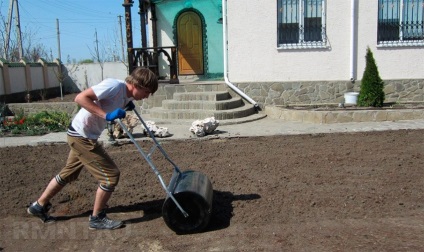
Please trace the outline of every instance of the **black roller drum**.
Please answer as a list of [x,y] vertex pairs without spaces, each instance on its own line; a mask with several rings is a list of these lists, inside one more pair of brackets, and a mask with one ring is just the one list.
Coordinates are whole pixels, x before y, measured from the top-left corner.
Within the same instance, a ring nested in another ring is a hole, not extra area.
[[174,172],[169,185],[168,188],[182,208],[187,212],[189,216],[185,217],[170,197],[166,198],[162,209],[163,217],[168,227],[178,234],[194,233],[199,232],[207,226],[211,215],[213,192],[212,185],[207,176],[200,172],[194,171],[185,171],[181,173]]

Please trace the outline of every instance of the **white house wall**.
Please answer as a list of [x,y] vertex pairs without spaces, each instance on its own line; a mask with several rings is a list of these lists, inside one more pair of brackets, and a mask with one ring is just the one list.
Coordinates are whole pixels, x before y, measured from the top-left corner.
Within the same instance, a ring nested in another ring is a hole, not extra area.
[[[217,22],[221,15],[219,1],[201,0],[191,0],[192,8],[199,11],[203,16],[205,23],[205,38],[207,43],[205,55],[207,58],[208,63],[205,69],[207,73],[223,73],[222,32],[222,24],[218,24]],[[178,12],[184,10],[185,1],[181,0],[176,1],[168,1],[156,4],[156,10],[157,40],[158,46],[163,47],[172,46],[176,46],[174,39],[174,31],[173,22]],[[162,69],[159,69],[160,76],[165,76],[169,78],[169,71],[168,62],[165,56],[161,54],[162,60],[159,65]],[[151,17],[149,15],[149,21],[148,32],[149,36],[148,46],[153,47],[152,33],[153,35]],[[172,53],[169,49],[167,53]],[[166,7],[162,6],[166,3]]]
[[[349,80],[351,76],[350,58],[351,24],[351,0],[327,1],[326,22],[328,42],[329,49],[307,49],[301,50],[277,49],[277,5],[275,1],[239,0],[229,0],[227,4],[228,44],[228,77],[233,82],[270,82],[301,81],[322,81]],[[377,48],[377,29],[378,1],[362,0],[357,0],[358,17],[357,64],[355,68],[356,75],[354,79],[361,79],[365,66],[365,56],[367,45],[372,49],[382,79],[424,79],[424,52],[423,47],[396,48]]]
[[359,75],[358,79],[360,79],[365,68],[365,59],[366,47],[369,45],[374,55],[380,74],[383,79],[424,79],[424,73],[423,69],[424,63],[424,47],[377,47],[377,30],[378,8],[378,1],[359,1],[359,17],[358,21],[359,25],[358,36],[358,62]]
[[[165,16],[168,13],[163,13],[160,8],[156,7],[156,21],[157,29],[157,42],[158,46],[166,47],[169,46],[175,46],[173,37],[173,23],[167,22]],[[160,57],[161,62],[159,64],[160,68],[159,69],[159,75],[170,79],[169,71],[168,62],[165,55],[161,54],[161,59]],[[151,21],[152,15],[151,17],[151,12],[148,12],[149,16],[148,19],[149,23],[148,28],[148,32],[149,36],[148,41],[148,47],[153,47],[153,32],[152,28],[153,26]],[[170,2],[166,4],[169,6],[176,6],[181,5],[181,2]],[[171,54],[170,50],[167,52]],[[160,2],[158,5],[160,6]]]

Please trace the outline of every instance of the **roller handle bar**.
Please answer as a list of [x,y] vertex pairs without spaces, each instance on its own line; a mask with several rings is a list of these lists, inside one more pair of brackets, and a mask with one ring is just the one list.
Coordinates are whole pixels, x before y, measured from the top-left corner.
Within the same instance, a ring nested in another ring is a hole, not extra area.
[[[116,120],[124,131],[125,131],[138,150],[142,155],[144,158],[148,163],[158,178],[162,186],[166,192],[168,196],[169,197],[170,197],[177,207],[186,218],[189,216],[188,214],[181,206],[172,194],[164,182],[163,178],[162,177],[150,158],[150,156],[154,150],[154,149],[147,155],[136,141],[133,136],[129,131],[126,126],[122,123],[121,119],[116,119]],[[167,155],[166,153],[160,145],[156,140],[153,134],[148,128],[138,113],[137,113],[135,109],[134,111],[140,120],[143,124],[146,130],[150,135],[155,143],[156,147],[158,147],[167,160],[173,165],[175,170],[180,174],[181,174],[180,170],[179,169],[172,161]]]

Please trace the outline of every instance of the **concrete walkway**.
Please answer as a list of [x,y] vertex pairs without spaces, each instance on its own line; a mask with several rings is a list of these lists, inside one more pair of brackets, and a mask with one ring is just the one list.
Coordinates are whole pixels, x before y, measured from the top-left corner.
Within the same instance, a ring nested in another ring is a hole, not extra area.
[[[424,129],[424,120],[408,120],[396,121],[374,122],[358,122],[325,124],[321,124],[294,122],[288,122],[280,119],[276,119],[265,117],[265,118],[249,122],[226,125],[220,125],[213,134],[202,137],[198,137],[192,134],[189,129],[193,121],[182,120],[166,121],[160,121],[154,120],[157,126],[167,128],[171,136],[166,138],[156,138],[160,141],[180,139],[220,138],[259,136],[286,135],[309,134],[328,133],[351,132],[378,131],[409,129]],[[58,143],[66,143],[66,132],[52,133],[41,136],[15,137],[6,137],[0,138],[0,147],[29,145],[31,146]],[[149,139],[142,132],[141,126],[137,126],[134,130],[133,134],[136,140]],[[98,140],[105,144],[110,144],[106,129]],[[130,142],[129,138],[116,140],[119,142]],[[146,117],[143,117],[145,121],[150,119]]]

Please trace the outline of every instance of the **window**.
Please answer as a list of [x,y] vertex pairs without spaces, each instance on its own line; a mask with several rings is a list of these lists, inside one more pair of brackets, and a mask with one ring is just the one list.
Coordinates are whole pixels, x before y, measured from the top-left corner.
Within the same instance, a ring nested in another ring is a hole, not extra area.
[[424,0],[379,0],[378,21],[378,30],[377,41],[378,45],[400,46],[405,45],[409,46],[412,45],[424,45],[424,34],[423,29],[424,25],[423,21],[424,11]]
[[277,7],[278,11],[277,18],[278,48],[311,48],[326,47],[325,12],[325,0],[277,0]]

